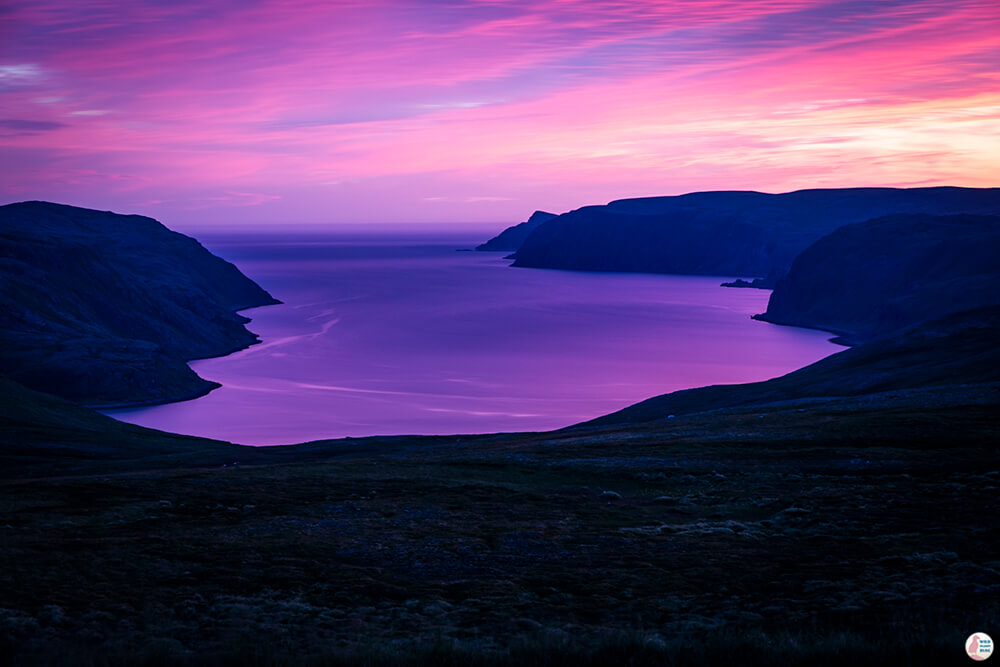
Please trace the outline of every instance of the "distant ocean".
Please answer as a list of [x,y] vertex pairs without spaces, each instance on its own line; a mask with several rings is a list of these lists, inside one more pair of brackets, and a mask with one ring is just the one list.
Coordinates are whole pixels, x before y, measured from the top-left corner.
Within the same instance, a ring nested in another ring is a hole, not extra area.
[[481,229],[373,232],[357,229],[323,234],[220,235],[201,238],[210,250],[229,260],[285,304],[244,311],[263,343],[222,358],[191,362],[197,374],[224,385],[204,398],[162,406],[108,412],[118,419],[159,429],[253,445],[286,444],[325,438],[387,434],[447,434],[554,429],[599,416],[657,394],[704,385],[762,380],[791,371],[839,350],[823,332],[777,326],[751,320],[750,315],[765,310],[768,291],[722,288],[719,283],[734,276],[706,277],[597,273],[512,268],[500,253],[462,252],[485,238]]

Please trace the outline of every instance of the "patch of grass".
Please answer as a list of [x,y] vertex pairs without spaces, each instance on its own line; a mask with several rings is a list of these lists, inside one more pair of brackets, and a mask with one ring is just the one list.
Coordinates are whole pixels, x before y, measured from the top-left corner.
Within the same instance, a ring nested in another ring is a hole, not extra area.
[[[100,472],[74,477],[15,479],[0,483],[0,655],[17,664],[90,665],[135,664],[351,664],[386,665],[811,664],[964,664],[961,642],[973,630],[1000,634],[1000,534],[990,527],[1000,525],[1000,453],[994,441],[985,446],[962,438],[984,427],[946,437],[943,418],[937,448],[898,446],[900,420],[886,442],[869,426],[866,446],[818,438],[816,427],[794,410],[789,420],[768,426],[776,442],[719,438],[726,428],[697,420],[670,425],[671,432],[635,429],[619,442],[608,432],[489,437],[468,444],[439,439],[427,449],[393,442],[390,452],[360,451],[325,459],[309,448],[306,459],[235,466]],[[722,426],[742,429],[750,417],[738,414]],[[819,433],[839,432],[835,416]],[[915,422],[926,438],[930,416]],[[847,421],[856,428],[865,415],[853,414]]]

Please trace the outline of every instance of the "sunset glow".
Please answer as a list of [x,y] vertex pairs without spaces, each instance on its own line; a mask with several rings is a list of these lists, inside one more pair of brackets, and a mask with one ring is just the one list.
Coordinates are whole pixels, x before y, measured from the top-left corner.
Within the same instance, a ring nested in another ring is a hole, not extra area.
[[41,199],[154,216],[172,225],[460,221],[517,222],[538,208],[556,211],[626,197],[718,189],[752,189],[775,192],[812,187],[949,185],[996,186],[1000,169],[1000,5],[995,0],[840,2],[808,0],[690,0],[682,2],[551,0],[540,1],[322,2],[299,0],[225,3],[11,0],[0,13],[0,201]]

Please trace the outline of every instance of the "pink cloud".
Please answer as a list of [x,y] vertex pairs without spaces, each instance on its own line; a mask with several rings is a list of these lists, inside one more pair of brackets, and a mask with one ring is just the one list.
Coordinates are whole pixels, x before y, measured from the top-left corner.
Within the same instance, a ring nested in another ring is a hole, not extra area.
[[[932,183],[995,186],[991,174],[1000,173],[999,8],[994,2],[917,0],[868,4],[808,1],[598,2],[589,1],[503,2],[468,0],[462,4],[269,2],[213,7],[200,3],[12,2],[7,18],[11,36],[0,49],[0,158],[6,175],[0,194],[6,200],[33,197],[130,210],[157,203],[156,211],[193,219],[268,220],[287,212],[312,221],[434,219],[515,221],[536,208],[564,209],[626,196],[726,188],[777,190],[814,186]],[[197,212],[210,201],[212,217]]]

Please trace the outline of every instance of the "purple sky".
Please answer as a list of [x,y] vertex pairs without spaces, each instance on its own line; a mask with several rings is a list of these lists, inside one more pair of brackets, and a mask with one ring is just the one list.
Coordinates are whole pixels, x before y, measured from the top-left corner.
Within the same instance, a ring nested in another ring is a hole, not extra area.
[[509,223],[525,219],[535,208],[559,211],[622,197],[717,189],[787,190],[862,185],[1000,185],[1000,7],[998,0],[894,0],[838,2],[807,0],[695,0],[664,2],[595,0],[378,2],[241,1],[219,2],[5,0],[0,13],[0,202],[39,199],[151,215],[180,228],[222,224],[462,221]]

